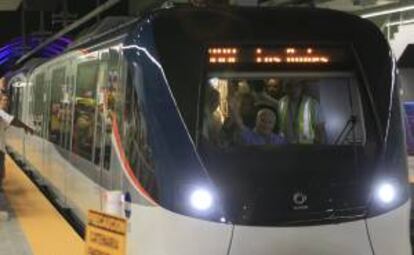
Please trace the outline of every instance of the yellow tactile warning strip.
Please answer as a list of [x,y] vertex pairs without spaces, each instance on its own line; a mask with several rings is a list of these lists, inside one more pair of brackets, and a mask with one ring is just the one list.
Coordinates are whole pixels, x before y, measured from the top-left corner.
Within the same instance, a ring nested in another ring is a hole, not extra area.
[[5,194],[18,219],[19,224],[25,235],[34,255],[81,255],[85,253],[84,248],[84,242],[71,227],[68,223],[50,203],[37,188],[27,177],[11,159],[10,157],[6,157],[6,176],[4,184]]

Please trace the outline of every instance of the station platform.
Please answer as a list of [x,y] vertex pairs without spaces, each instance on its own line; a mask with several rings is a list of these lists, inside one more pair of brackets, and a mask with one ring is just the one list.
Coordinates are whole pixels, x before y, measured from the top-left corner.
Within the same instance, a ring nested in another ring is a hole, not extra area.
[[0,254],[15,255],[80,255],[85,253],[84,249],[84,241],[73,229],[69,224],[14,162],[8,155],[6,158],[6,177],[3,186],[3,191],[0,195],[0,211],[7,210],[9,215],[8,220],[4,214],[0,213]]

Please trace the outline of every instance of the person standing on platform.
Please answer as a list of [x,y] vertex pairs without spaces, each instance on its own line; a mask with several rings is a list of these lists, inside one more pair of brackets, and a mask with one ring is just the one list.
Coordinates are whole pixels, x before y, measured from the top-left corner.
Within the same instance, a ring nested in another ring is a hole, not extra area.
[[7,83],[5,78],[3,77],[4,78],[0,78],[0,93],[7,94]]
[[31,134],[34,132],[33,129],[15,117],[7,113],[7,111],[9,104],[9,100],[8,96],[4,94],[0,94],[0,192],[3,190],[2,185],[5,174],[5,161],[6,145],[5,141],[6,135],[6,129],[11,125],[16,127],[23,128],[26,132]]

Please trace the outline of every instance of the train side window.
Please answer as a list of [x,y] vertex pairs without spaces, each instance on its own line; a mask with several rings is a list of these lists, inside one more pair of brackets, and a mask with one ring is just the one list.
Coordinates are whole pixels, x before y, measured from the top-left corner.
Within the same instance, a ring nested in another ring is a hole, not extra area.
[[[23,94],[23,89],[24,88],[20,87],[17,89],[18,101],[17,99],[17,104],[18,104],[16,108],[17,108],[17,115],[19,119],[23,119],[23,98],[24,92]],[[26,85],[26,83],[23,84]]]
[[129,99],[130,97],[128,93],[131,93],[130,88],[128,91],[126,84],[127,84],[128,68],[128,64],[126,60],[122,60],[120,64],[120,70],[118,79],[119,89],[118,87],[117,92],[115,95],[116,100],[115,105],[115,109],[117,125],[120,132],[121,137],[123,137],[124,123],[124,116],[125,100]]
[[149,137],[149,128],[145,116],[146,110],[142,100],[143,95],[138,92],[143,91],[143,84],[142,73],[140,69],[136,67],[130,67],[127,76],[127,85],[125,102],[123,128],[122,132],[123,136],[123,146],[130,165],[136,177],[147,191],[155,198],[157,197],[157,189],[155,177],[155,165],[153,159]]
[[104,170],[109,170],[110,165],[111,151],[112,119],[115,112],[115,104],[119,97],[120,89],[120,83],[119,79],[120,73],[119,58],[119,54],[117,50],[111,48],[103,53],[101,57],[102,62],[100,64],[98,77],[97,100],[97,119],[96,128],[95,151],[95,164],[99,165],[100,163]]
[[92,161],[92,156],[94,140],[94,134],[96,103],[96,89],[98,74],[98,68],[99,66],[98,61],[90,61],[79,64],[77,68],[76,88],[75,109],[74,113],[73,130],[72,151],[76,154],[88,160]]
[[18,106],[16,102],[18,99],[18,88],[14,87],[12,87],[11,100],[11,105],[9,106],[11,114],[17,117],[18,118],[17,114],[18,110]]
[[35,134],[41,136],[43,132],[42,128],[42,124],[45,116],[44,113],[44,102],[45,80],[45,75],[44,73],[40,73],[35,76],[35,81],[33,87],[33,109],[32,113],[33,115],[33,123],[35,131]]
[[23,82],[17,81],[12,84],[12,92],[11,109],[11,113],[19,119],[23,118],[22,117],[22,89],[19,85]]
[[63,89],[65,86],[65,68],[60,68],[52,71],[51,90],[50,108],[49,131],[49,135],[48,140],[56,144],[60,144],[60,134],[63,122],[65,109],[63,99]]

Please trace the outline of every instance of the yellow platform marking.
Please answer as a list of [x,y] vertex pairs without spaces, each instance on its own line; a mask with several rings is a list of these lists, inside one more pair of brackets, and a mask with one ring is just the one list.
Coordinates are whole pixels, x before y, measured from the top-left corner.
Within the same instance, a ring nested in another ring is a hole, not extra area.
[[6,162],[6,176],[4,184],[5,194],[18,219],[21,229],[23,230],[34,255],[80,255],[84,254],[84,242],[71,227],[68,223],[50,203],[37,188],[8,156]]

